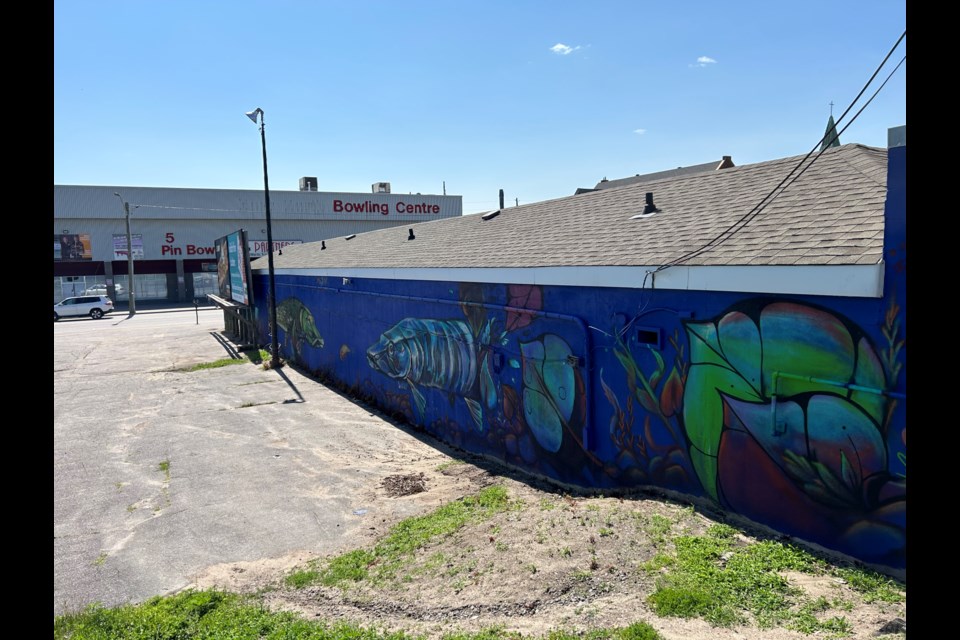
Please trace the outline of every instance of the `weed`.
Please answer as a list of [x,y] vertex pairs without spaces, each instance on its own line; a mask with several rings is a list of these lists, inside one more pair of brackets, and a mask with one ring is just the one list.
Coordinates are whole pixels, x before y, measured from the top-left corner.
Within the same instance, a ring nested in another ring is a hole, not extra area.
[[572,556],[572,552],[570,548],[569,547],[565,547],[559,550],[559,552],[561,557],[570,557]]
[[546,498],[542,498],[539,504],[540,510],[545,511],[549,511],[554,510],[557,506],[555,502],[550,500]]
[[498,541],[495,543],[495,547],[496,551],[500,552],[504,552],[509,550],[509,546],[505,543]]
[[458,465],[465,464],[462,460],[450,460],[440,464],[434,469],[438,472],[442,472],[454,466]]
[[613,534],[613,530],[608,528],[601,528],[598,533],[602,537],[612,536]]
[[315,569],[308,569],[295,571],[285,577],[284,582],[287,586],[298,589],[308,586],[317,582],[320,576],[319,572]]
[[164,472],[169,479],[170,468],[170,464],[169,460],[162,460],[158,466],[158,470]]
[[92,564],[97,567],[102,566],[105,562],[108,556],[108,554],[104,552],[101,552]]
[[856,568],[839,568],[832,573],[841,578],[854,590],[861,594],[866,603],[880,602],[895,603],[902,602],[905,597],[901,588],[894,580],[875,572]]

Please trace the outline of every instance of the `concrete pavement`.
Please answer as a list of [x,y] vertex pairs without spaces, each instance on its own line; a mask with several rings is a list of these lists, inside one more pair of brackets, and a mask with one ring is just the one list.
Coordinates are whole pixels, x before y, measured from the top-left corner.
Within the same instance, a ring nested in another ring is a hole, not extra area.
[[203,569],[221,563],[258,560],[299,553],[329,554],[357,546],[393,521],[430,509],[457,489],[438,475],[430,492],[397,500],[385,498],[379,484],[388,475],[433,469],[450,458],[448,449],[427,438],[400,428],[290,367],[273,371],[248,363],[190,372],[188,366],[227,357],[232,346],[222,338],[223,316],[218,309],[187,307],[144,310],[131,317],[116,312],[96,321],[87,318],[64,320],[54,324],[54,615],[78,610],[94,601],[110,606],[183,589]]

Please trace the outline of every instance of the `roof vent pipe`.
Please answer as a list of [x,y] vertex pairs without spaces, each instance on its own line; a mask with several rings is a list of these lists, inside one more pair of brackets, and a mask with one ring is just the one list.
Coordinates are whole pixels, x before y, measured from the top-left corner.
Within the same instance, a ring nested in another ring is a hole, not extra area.
[[654,205],[653,198],[653,192],[647,192],[645,196],[646,200],[645,209],[644,207],[643,215],[649,215],[661,211]]
[[408,231],[409,235],[408,236],[408,240],[414,240],[415,238],[416,237],[412,228],[409,228]]
[[504,193],[503,189],[499,189],[499,209],[503,210],[504,206]]

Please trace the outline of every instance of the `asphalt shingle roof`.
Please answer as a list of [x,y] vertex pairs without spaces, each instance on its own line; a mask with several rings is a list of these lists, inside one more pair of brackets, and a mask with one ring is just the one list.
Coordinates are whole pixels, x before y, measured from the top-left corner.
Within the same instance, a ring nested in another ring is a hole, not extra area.
[[[797,166],[803,155],[760,163],[667,178],[503,209],[497,217],[484,221],[480,215],[469,215],[358,234],[354,239],[334,238],[326,240],[326,250],[321,251],[319,242],[287,246],[275,259],[276,269],[319,268],[513,268],[567,266],[653,266],[668,263],[707,244],[747,214]],[[758,216],[723,243],[684,262],[688,265],[796,265],[877,264],[882,256],[887,150],[849,144],[829,149]],[[644,210],[646,192],[652,192],[659,213],[645,219],[629,219]],[[254,268],[266,268],[266,259],[255,261]],[[412,228],[417,238],[408,241],[408,228]]]

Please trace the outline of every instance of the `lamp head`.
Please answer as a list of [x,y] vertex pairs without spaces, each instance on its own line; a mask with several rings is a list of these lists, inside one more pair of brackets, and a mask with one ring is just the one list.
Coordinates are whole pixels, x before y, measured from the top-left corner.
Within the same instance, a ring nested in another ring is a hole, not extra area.
[[255,108],[257,109],[245,113],[246,116],[251,119],[251,121],[257,124],[259,115],[262,119],[263,110],[260,108]]

